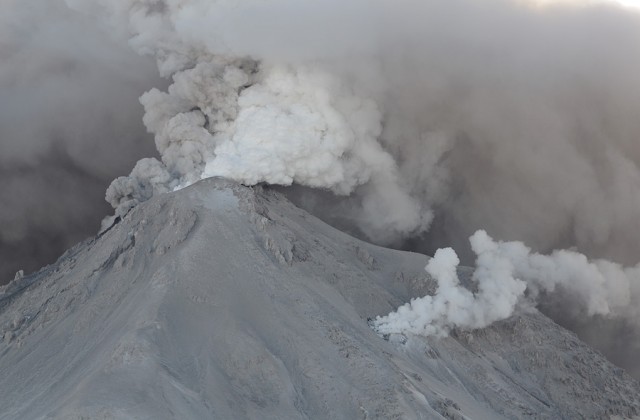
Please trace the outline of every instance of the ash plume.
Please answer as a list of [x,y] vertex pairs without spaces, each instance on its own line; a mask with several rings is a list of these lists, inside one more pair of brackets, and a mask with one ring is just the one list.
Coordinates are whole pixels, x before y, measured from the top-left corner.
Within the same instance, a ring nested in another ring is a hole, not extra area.
[[139,56],[88,19],[72,11],[60,0],[0,0],[0,175],[0,285],[10,281],[19,269],[29,272],[53,261],[70,246],[94,234],[108,209],[102,198],[104,190],[115,176],[130,168],[137,159],[153,153],[141,122],[142,115],[137,98],[145,90],[161,83],[153,62]]
[[[465,262],[478,255],[478,295],[460,291],[453,273],[459,257],[450,250],[439,252],[428,270],[472,312],[470,320],[455,320],[465,312],[444,312],[435,325],[438,331],[457,325],[475,328],[509,315],[523,300],[549,293],[563,295],[563,305],[574,309],[561,316],[564,321],[582,315],[612,316],[639,326],[632,301],[620,300],[618,282],[626,282],[630,290],[638,286],[634,275],[618,264],[637,264],[640,211],[640,119],[636,116],[640,105],[640,15],[610,2],[541,2],[510,0],[295,1],[67,0],[70,7],[108,19],[117,33],[127,36],[133,49],[156,60],[161,74],[174,80],[166,91],[153,89],[142,96],[145,126],[153,135],[161,158],[139,161],[131,175],[114,180],[106,196],[119,214],[155,193],[170,191],[210,176],[224,176],[248,184],[298,185],[332,192],[338,199],[322,206],[346,211],[338,214],[375,243],[400,245],[408,240],[416,250],[452,245]],[[465,239],[480,228],[503,241],[523,240],[533,251],[521,244],[506,247],[527,250],[518,261],[489,237],[469,249]],[[537,253],[573,247],[578,251],[556,251],[546,260]],[[547,270],[530,264],[541,260],[552,267]],[[438,304],[438,294],[426,306]]]

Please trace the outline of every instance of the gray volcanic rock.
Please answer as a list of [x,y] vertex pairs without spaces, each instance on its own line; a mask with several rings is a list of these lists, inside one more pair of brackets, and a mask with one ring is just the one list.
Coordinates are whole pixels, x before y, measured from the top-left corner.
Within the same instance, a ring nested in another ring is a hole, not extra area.
[[340,232],[292,205],[281,195],[268,189],[244,187],[224,180],[208,179],[175,193],[158,196],[130,211],[123,219],[97,237],[68,251],[58,262],[31,276],[19,277],[0,291],[0,418],[123,419],[333,419],[448,418],[457,419],[538,418],[631,418],[640,416],[640,385],[570,333],[537,312],[523,313],[481,331],[456,331],[447,339],[395,336],[383,339],[368,327],[367,318],[387,313],[412,298],[433,291],[434,285],[423,269],[429,257],[372,246]]

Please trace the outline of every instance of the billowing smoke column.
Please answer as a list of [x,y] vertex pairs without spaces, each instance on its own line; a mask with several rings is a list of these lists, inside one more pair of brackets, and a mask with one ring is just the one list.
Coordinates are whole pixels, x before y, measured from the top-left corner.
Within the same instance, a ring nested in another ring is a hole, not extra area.
[[[344,5],[313,2],[276,1],[268,3],[250,0],[245,2],[177,1],[80,2],[68,1],[73,7],[105,10],[132,35],[131,43],[139,52],[152,54],[157,58],[161,74],[172,75],[174,82],[166,93],[154,89],[140,98],[146,110],[144,123],[154,135],[163,162],[147,159],[140,162],[129,177],[117,179],[107,191],[107,200],[121,213],[152,194],[185,186],[205,177],[223,176],[251,185],[261,182],[283,185],[295,184],[330,190],[339,195],[348,195],[360,186],[367,185],[362,202],[362,229],[373,238],[400,238],[425,231],[432,218],[431,212],[410,195],[392,155],[378,141],[382,131],[382,110],[371,97],[360,94],[342,75],[325,69],[313,59],[316,53],[281,47],[300,30],[312,45],[326,42],[321,36],[343,30],[348,41],[352,23],[349,18],[338,27],[328,28]],[[318,45],[318,54],[328,65],[337,62],[336,52],[329,45]],[[351,12],[354,16],[367,5],[361,3]],[[319,26],[318,15],[330,19]],[[351,45],[360,51],[367,46]]]
[[167,94],[154,89],[140,98],[146,110],[145,124],[156,136],[156,143],[164,162],[146,159],[138,163],[131,176],[117,179],[107,191],[107,200],[120,211],[124,211],[153,192],[171,190],[206,177],[221,176],[252,185],[262,182],[281,185],[297,184],[331,190],[337,194],[348,195],[359,185],[368,184],[372,192],[365,197],[364,210],[368,212],[368,220],[383,219],[389,234],[403,236],[426,229],[431,219],[430,212],[422,212],[416,200],[411,198],[399,178],[398,168],[393,158],[377,141],[381,131],[379,110],[373,101],[362,99],[350,93],[348,87],[327,73],[305,68],[272,67],[265,69],[250,61],[211,58],[177,74]]
[[[489,0],[266,0],[65,0],[73,8],[109,18],[117,32],[129,36],[133,49],[156,58],[161,75],[173,77],[169,91],[151,90],[140,98],[145,110],[144,124],[154,136],[161,159],[141,159],[129,176],[115,180],[106,195],[118,215],[156,193],[167,192],[210,176],[224,176],[248,184],[298,185],[332,192],[337,197],[320,205],[336,209],[372,241],[394,245],[410,239],[414,249],[432,249],[447,243],[458,251],[440,250],[426,269],[440,283],[436,295],[419,299],[376,322],[379,331],[405,331],[443,335],[452,327],[479,328],[506,317],[554,290],[566,298],[563,306],[577,308],[571,315],[613,316],[640,326],[633,308],[638,299],[637,271],[596,258],[609,258],[629,265],[639,261],[640,209],[640,15],[609,2]],[[476,254],[475,294],[459,286],[455,272],[459,255],[466,259]],[[585,254],[559,250],[545,257],[516,242],[496,242],[482,232],[472,235],[470,250],[465,239],[480,228],[503,240],[523,240],[539,253],[573,246]]]

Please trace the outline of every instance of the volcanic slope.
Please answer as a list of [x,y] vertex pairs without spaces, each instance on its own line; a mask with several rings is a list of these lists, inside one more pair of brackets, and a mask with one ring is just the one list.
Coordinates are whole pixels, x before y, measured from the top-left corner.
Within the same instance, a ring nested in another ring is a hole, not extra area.
[[393,310],[411,298],[433,292],[435,286],[424,271],[427,256],[376,247],[343,234],[292,205],[279,193],[258,187],[248,188],[220,179],[209,179],[177,192],[158,196],[134,208],[119,222],[95,238],[70,249],[58,262],[29,277],[18,277],[0,291],[0,419],[119,419],[361,419],[636,418],[640,413],[640,385],[570,333],[537,312],[523,313],[478,332],[455,332],[447,339],[395,336],[386,341],[369,328],[367,319]]

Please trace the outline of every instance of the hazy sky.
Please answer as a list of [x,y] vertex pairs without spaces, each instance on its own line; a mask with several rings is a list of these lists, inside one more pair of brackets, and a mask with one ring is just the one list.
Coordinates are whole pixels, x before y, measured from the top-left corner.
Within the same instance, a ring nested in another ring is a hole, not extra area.
[[163,82],[159,79],[153,60],[136,55],[123,41],[112,38],[92,20],[68,9],[63,0],[0,0],[0,138],[0,243],[0,284],[8,282],[20,268],[29,273],[55,260],[65,249],[96,233],[102,219],[110,210],[104,199],[104,191],[113,178],[130,170],[137,159],[154,154],[153,140],[145,131],[142,121],[143,110],[137,98],[146,90]]
[[640,0],[613,0],[615,1],[626,6],[635,7],[640,7]]

